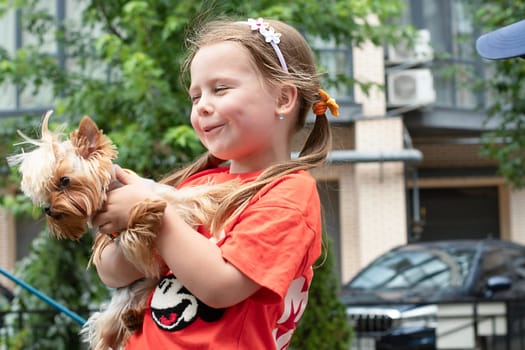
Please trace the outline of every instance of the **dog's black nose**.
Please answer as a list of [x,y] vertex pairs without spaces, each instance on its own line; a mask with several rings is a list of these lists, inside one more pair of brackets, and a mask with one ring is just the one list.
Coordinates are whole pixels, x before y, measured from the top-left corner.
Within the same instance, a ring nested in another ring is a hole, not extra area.
[[49,204],[44,207],[44,211],[46,215],[55,220],[60,220],[63,218],[63,214],[55,212],[52,211],[52,207]]

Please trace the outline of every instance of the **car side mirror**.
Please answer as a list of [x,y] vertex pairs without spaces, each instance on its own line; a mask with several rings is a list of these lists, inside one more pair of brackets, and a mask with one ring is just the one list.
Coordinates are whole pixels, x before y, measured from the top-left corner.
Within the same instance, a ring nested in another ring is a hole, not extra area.
[[487,279],[487,281],[485,287],[485,296],[488,298],[492,297],[496,292],[501,291],[509,290],[511,288],[512,282],[510,278],[506,276],[492,276]]

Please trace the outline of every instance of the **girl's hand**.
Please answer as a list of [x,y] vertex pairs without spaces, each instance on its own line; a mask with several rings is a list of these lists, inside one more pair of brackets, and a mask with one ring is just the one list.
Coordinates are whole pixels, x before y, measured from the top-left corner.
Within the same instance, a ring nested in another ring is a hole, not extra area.
[[148,198],[152,199],[158,197],[151,189],[151,181],[143,178],[131,172],[127,172],[117,165],[115,165],[115,171],[116,179],[123,185],[108,192],[108,197],[105,204],[104,209],[99,212],[92,220],[93,226],[98,226],[98,230],[105,234],[111,234],[115,232],[119,232],[126,229],[131,208],[139,202]]

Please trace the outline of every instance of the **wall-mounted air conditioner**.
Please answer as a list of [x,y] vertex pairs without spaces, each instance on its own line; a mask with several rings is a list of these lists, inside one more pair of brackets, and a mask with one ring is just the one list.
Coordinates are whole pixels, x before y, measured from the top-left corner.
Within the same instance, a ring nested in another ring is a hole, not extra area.
[[392,72],[387,75],[387,91],[388,103],[390,106],[427,105],[435,102],[436,94],[434,87],[432,73],[430,69],[420,68],[422,69],[410,69]]
[[417,30],[417,34],[412,47],[409,47],[406,41],[401,41],[394,45],[387,45],[387,62],[393,64],[414,63],[424,63],[433,60],[433,50],[431,44],[431,40],[430,31],[426,29]]

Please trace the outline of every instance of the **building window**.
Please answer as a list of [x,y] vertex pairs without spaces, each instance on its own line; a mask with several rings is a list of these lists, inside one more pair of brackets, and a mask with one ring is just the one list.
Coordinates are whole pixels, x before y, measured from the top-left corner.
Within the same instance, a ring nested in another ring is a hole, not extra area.
[[450,107],[464,109],[474,109],[482,100],[481,95],[474,93],[472,85],[476,77],[481,76],[482,64],[481,58],[475,53],[473,43],[479,34],[473,25],[473,16],[466,1],[454,0],[406,0],[408,14],[404,16],[402,20],[407,21],[418,29],[429,29],[431,36],[431,42],[434,52],[434,59],[431,65],[436,93],[436,100],[435,105],[441,107]]
[[351,79],[353,75],[352,66],[352,47],[345,45],[336,45],[335,43],[323,41],[319,39],[313,39],[313,46],[316,53],[321,72],[327,72],[326,80],[327,80],[325,88],[331,96],[337,99],[341,103],[349,103],[353,101],[353,83]]
[[[329,93],[339,101],[342,102],[348,102],[353,101],[353,93],[352,84],[348,81],[352,76],[352,61],[351,48],[333,48],[331,49],[326,48],[319,50],[319,60],[320,64],[328,73],[328,78],[330,82],[335,84],[333,86],[331,83],[327,89]],[[337,79],[342,79],[340,83],[336,84]]]
[[[17,50],[25,47],[38,46],[40,52],[55,58],[65,67],[64,62],[64,54],[59,45],[52,36],[45,36],[43,45],[33,34],[22,31],[22,14],[20,10],[15,11],[10,11],[0,18],[0,30],[5,34],[0,37],[0,47],[6,51],[10,55],[14,55]],[[29,84],[24,87],[13,85],[9,80],[0,85],[0,93],[3,98],[0,101],[0,114],[10,114],[23,111],[46,109],[53,104],[53,93],[52,86],[46,86],[45,84],[37,89],[33,85]],[[38,2],[41,10],[56,18],[57,22],[63,21],[65,16],[66,0],[47,0]]]
[[[320,73],[322,74],[321,83],[322,88],[328,92],[330,96],[336,99],[339,106],[339,110],[340,116],[336,122],[352,122],[362,114],[362,110],[360,105],[355,103],[354,96],[353,63],[352,45],[338,44],[332,41],[325,41],[319,38],[312,38],[307,36],[316,56],[316,62]],[[308,117],[308,122],[313,122],[315,118],[312,112]],[[335,122],[332,118],[331,122]]]

